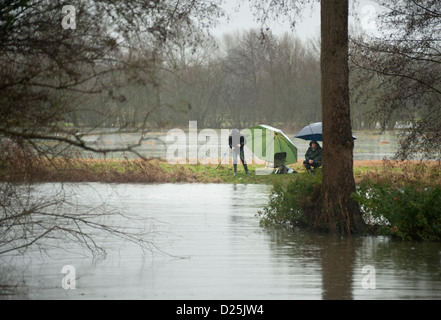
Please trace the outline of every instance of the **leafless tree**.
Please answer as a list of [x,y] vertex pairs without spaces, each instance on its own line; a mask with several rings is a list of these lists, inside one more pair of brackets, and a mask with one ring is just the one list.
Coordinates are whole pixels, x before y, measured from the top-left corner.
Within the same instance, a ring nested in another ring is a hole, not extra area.
[[320,107],[320,64],[319,57],[308,44],[287,33],[281,36],[274,35],[269,31],[249,30],[248,32],[225,36],[225,55],[223,59],[223,68],[226,79],[222,88],[222,98],[226,105],[226,111],[229,115],[234,126],[239,127],[253,126],[259,123],[277,123],[294,127],[300,127],[306,122],[315,122],[321,120]]
[[62,184],[39,186],[32,184],[24,184],[2,183],[0,187],[0,256],[11,254],[23,253],[30,247],[37,248],[42,254],[53,247],[74,252],[82,248],[96,256],[104,256],[108,247],[108,238],[136,244],[143,250],[154,251],[161,251],[153,241],[155,233],[149,220],[124,212],[122,208],[110,205],[105,195],[94,192],[92,187],[83,184],[80,189],[76,187]]
[[[112,0],[83,1],[72,0],[66,9],[66,1],[52,0],[5,0],[0,3],[0,168],[4,171],[4,163],[13,152],[21,162],[15,164],[26,169],[32,167],[34,159],[44,157],[49,161],[73,148],[102,153],[121,151],[137,153],[136,149],[143,141],[143,134],[150,130],[152,113],[159,108],[160,101],[154,98],[146,101],[146,105],[134,108],[125,104],[132,96],[132,90],[145,87],[155,98],[163,46],[179,34],[196,42],[195,33],[213,23],[215,17],[222,14],[217,1],[136,0],[132,1]],[[0,186],[0,254],[21,251],[29,247],[42,245],[42,239],[74,241],[95,253],[103,252],[94,235],[96,231],[140,244],[144,249],[153,245],[143,229],[123,228],[108,218],[116,212],[103,204],[93,209],[71,203],[63,189],[49,197],[35,192],[35,184],[16,183],[16,179],[7,172],[2,172],[3,181]],[[131,126],[135,116],[140,137],[136,142],[116,147],[102,147],[87,140],[88,133],[107,124],[113,124],[115,133]]]
[[[120,88],[131,83],[157,85],[154,76],[162,45],[177,35],[177,25],[182,36],[193,35],[195,30],[212,22],[211,18],[221,12],[215,2],[195,1],[107,1],[71,1],[70,6],[74,9],[75,29],[64,29],[63,1],[53,1],[31,0],[27,1],[9,0],[0,4],[0,99],[2,107],[0,113],[0,135],[16,141],[32,143],[37,140],[60,142],[93,151],[122,151],[118,149],[108,150],[94,147],[84,139],[85,133],[73,128],[64,126],[66,122],[73,122],[72,118],[79,114],[99,114],[93,127],[98,127],[114,116],[118,109],[129,97]],[[152,103],[143,107],[142,113],[138,114],[141,134],[148,130],[148,118],[159,105]],[[97,103],[117,105],[113,112],[100,108]],[[125,146],[124,150],[134,151],[141,141]],[[102,100],[94,100],[95,105],[88,104],[89,99],[98,97]],[[153,48],[148,52],[141,50],[147,46]],[[130,123],[122,123],[120,127],[125,128]]]
[[389,129],[393,129],[397,119],[411,126],[403,131],[400,137],[400,146],[396,158],[405,159],[413,158],[418,156],[422,159],[439,159],[441,152],[441,17],[441,2],[433,0],[423,1],[397,1],[392,4],[387,1],[377,1],[384,11],[378,16],[377,25],[384,32],[380,38],[372,36],[363,35],[352,38],[352,48],[351,61],[353,65],[353,73],[357,75],[354,79],[355,86],[361,90],[364,86],[363,94],[372,98],[376,106],[372,113],[374,118],[382,117],[385,124],[389,123]]

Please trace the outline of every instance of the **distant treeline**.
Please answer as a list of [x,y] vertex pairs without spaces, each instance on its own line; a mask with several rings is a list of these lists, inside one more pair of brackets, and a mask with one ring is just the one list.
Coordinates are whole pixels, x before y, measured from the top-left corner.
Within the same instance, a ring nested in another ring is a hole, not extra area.
[[[128,59],[132,63],[139,59],[139,68],[126,79],[127,74],[115,72],[108,76],[108,82],[122,84],[118,88],[96,94],[81,103],[77,110],[70,113],[67,121],[75,126],[129,128],[145,127],[145,121],[155,127],[186,127],[189,121],[198,121],[198,126],[214,128],[233,127],[244,128],[260,123],[266,123],[283,127],[292,127],[297,128],[313,122],[321,121],[320,58],[320,40],[303,41],[288,33],[283,36],[264,34],[259,30],[251,30],[247,32],[226,35],[216,43],[211,39],[200,40],[197,46],[188,42],[176,40],[158,52],[145,49],[143,56],[128,53],[123,59]],[[353,128],[358,129],[374,128],[379,123],[383,124],[381,116],[368,118],[373,106],[359,99],[359,89],[352,102]],[[401,119],[393,118],[394,122]],[[144,118],[147,112],[149,118]]]

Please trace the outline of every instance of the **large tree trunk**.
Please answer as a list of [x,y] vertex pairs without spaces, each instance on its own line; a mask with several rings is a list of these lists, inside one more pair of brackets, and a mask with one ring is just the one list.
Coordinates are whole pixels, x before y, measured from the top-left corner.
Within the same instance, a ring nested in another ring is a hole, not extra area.
[[365,227],[358,204],[351,199],[351,193],[355,191],[355,184],[353,172],[353,151],[354,145],[351,126],[349,96],[348,37],[348,0],[322,0],[321,5],[321,61],[322,91],[323,139],[323,176],[321,196],[322,204],[322,211],[317,222],[323,227],[328,228],[332,231],[340,231],[346,233],[355,233],[360,231]]

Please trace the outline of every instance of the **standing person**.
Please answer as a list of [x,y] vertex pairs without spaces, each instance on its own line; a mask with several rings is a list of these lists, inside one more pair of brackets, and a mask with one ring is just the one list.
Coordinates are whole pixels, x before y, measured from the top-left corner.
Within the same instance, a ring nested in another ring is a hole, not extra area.
[[244,167],[246,174],[249,174],[248,168],[245,160],[244,153],[245,138],[240,132],[238,129],[233,129],[230,134],[229,137],[229,146],[232,150],[233,154],[233,158],[234,176],[237,174],[237,156],[239,155],[241,161]]
[[322,164],[322,149],[316,140],[310,142],[310,146],[307,151],[305,155],[305,159],[303,163],[307,171],[311,171],[311,166],[315,169],[321,166]]

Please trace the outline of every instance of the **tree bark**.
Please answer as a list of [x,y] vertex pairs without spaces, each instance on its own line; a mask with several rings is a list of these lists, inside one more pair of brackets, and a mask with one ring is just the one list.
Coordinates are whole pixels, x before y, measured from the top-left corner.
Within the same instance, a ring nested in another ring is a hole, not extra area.
[[323,138],[323,175],[321,195],[322,211],[316,222],[321,226],[327,228],[334,232],[339,231],[346,233],[357,233],[364,229],[364,224],[358,204],[350,196],[355,190],[355,182],[353,172],[353,154],[354,142],[352,138],[352,133],[350,113],[349,92],[348,41],[348,0],[322,0],[321,5],[321,55]]

